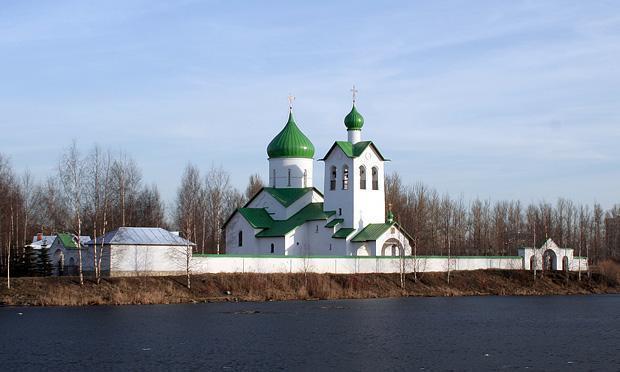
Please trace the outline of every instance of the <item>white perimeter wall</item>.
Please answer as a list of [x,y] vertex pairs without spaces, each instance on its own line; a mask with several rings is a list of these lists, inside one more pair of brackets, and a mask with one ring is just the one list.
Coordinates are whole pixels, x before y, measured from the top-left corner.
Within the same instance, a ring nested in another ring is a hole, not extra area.
[[[399,258],[373,257],[337,257],[333,258],[325,257],[262,257],[219,255],[221,256],[195,256],[192,261],[192,273],[225,273],[242,272],[265,273],[297,273],[302,272],[351,274],[356,273],[399,273]],[[414,272],[414,264],[418,272],[438,272],[447,271],[449,265],[451,270],[505,269],[522,270],[522,257],[507,257],[503,258],[495,257],[469,257],[451,258],[449,262],[446,257],[421,257],[416,260],[407,257],[406,267],[408,272]]]

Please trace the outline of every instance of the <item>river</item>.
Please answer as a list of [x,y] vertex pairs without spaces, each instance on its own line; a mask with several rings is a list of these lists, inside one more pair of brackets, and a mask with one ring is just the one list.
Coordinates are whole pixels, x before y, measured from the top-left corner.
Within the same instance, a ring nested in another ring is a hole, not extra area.
[[501,369],[552,370],[620,370],[620,295],[596,296],[412,298],[365,300],[309,301],[254,303],[217,303],[185,305],[62,308],[0,307],[0,370],[149,370],[277,370],[296,371],[349,370],[372,371],[405,370],[478,370]]

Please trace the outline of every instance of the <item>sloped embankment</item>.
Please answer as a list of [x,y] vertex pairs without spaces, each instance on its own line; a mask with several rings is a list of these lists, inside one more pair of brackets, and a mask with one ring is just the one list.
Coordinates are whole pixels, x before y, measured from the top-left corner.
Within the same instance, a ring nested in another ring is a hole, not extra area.
[[105,279],[98,285],[88,279],[82,287],[76,278],[12,278],[12,289],[0,288],[0,305],[64,306],[185,303],[215,301],[249,301],[370,298],[410,296],[524,295],[561,295],[607,293],[620,293],[620,285],[618,275],[620,265],[614,263],[604,271],[593,273],[590,279],[584,272],[580,282],[576,273],[571,273],[569,279],[561,272],[546,273],[535,280],[529,271],[487,270],[451,272],[449,284],[445,273],[430,273],[418,274],[418,281],[414,280],[413,273],[406,276],[406,290],[401,290],[399,274],[357,274],[353,275],[333,274],[209,274],[192,276],[192,290],[185,288],[185,277],[138,277]]

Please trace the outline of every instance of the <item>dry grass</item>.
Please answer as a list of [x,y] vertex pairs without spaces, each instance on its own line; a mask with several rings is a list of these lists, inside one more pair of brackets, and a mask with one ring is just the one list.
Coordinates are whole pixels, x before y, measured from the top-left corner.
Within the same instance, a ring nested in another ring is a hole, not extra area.
[[418,281],[413,281],[413,275],[407,275],[406,290],[401,290],[398,274],[307,274],[257,274],[248,273],[195,275],[191,291],[184,286],[184,277],[138,277],[105,279],[98,285],[88,279],[82,288],[76,278],[15,278],[12,290],[0,289],[0,305],[64,306],[185,303],[215,301],[253,301],[395,297],[406,296],[516,295],[535,295],[607,293],[620,293],[618,277],[620,264],[615,263],[600,265],[598,272],[593,273],[590,279],[584,275],[579,282],[576,273],[571,273],[568,282],[563,272],[548,273],[534,280],[531,272],[519,271],[486,270],[453,272],[448,285],[445,273],[426,273],[418,276]]
[[607,281],[609,286],[616,286],[620,285],[620,261],[609,259],[602,262],[598,265],[597,270]]

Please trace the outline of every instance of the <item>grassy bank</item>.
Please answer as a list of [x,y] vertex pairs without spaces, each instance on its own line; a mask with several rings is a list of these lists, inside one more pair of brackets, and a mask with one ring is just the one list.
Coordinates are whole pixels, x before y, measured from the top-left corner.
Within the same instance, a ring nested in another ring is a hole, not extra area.
[[142,277],[105,279],[98,285],[88,279],[82,288],[76,278],[13,278],[11,291],[3,287],[0,291],[0,305],[64,306],[85,305],[161,304],[218,301],[251,301],[319,299],[371,298],[410,296],[523,295],[548,295],[620,293],[617,262],[603,271],[593,273],[590,279],[582,272],[582,280],[578,281],[577,274],[572,272],[568,279],[560,272],[548,273],[534,280],[531,272],[522,271],[485,270],[453,272],[448,285],[445,273],[420,273],[416,282],[412,274],[408,275],[404,292],[400,287],[398,274],[356,274],[352,275],[334,274],[240,274],[209,274],[193,276],[192,290],[185,288],[185,277]]

